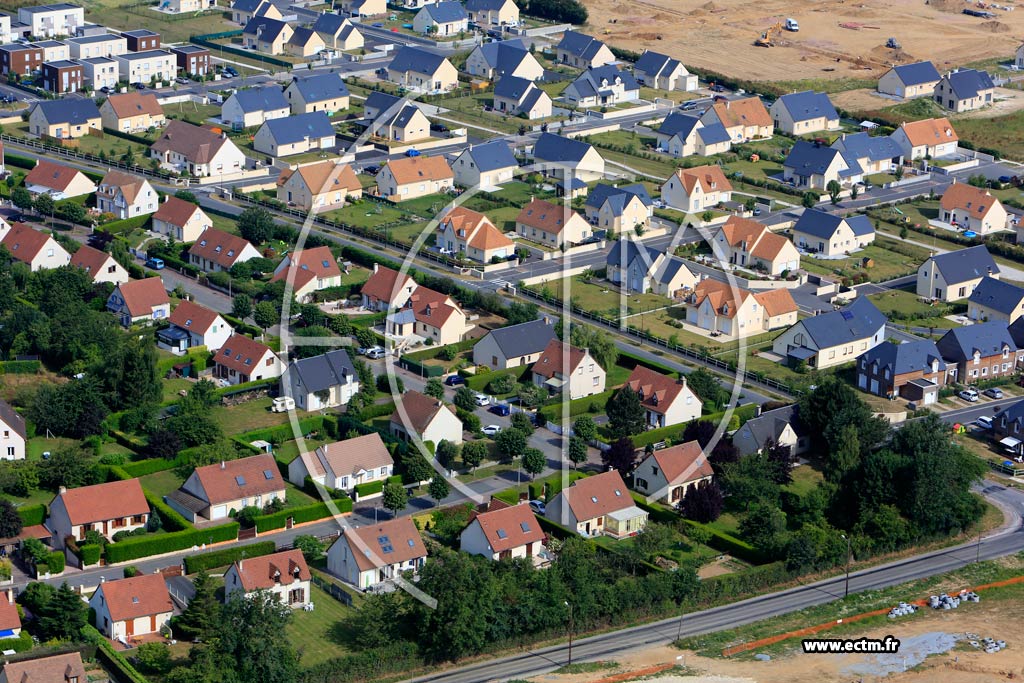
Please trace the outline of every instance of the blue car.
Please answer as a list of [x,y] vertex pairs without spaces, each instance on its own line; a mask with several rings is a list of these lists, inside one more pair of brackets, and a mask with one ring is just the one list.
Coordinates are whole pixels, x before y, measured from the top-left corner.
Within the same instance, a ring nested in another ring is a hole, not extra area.
[[159,270],[165,268],[165,264],[163,260],[155,257],[150,257],[145,263],[145,267],[155,270]]
[[465,379],[461,376],[457,374],[453,374],[448,376],[444,381],[445,385],[452,387],[465,384]]
[[406,151],[406,156],[409,157],[417,157],[421,155],[421,154],[418,150],[414,149],[410,149]]
[[509,405],[500,404],[496,404],[491,406],[488,410],[492,413],[501,416],[507,416],[511,413]]

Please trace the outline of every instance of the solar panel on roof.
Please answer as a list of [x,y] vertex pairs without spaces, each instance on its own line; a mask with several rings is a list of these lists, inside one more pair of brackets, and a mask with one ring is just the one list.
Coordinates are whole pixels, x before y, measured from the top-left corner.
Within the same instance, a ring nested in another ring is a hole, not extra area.
[[382,552],[385,554],[389,554],[393,552],[393,547],[389,544],[387,545],[383,545],[382,548]]
[[852,320],[854,316],[853,315],[850,311],[844,310],[841,313],[841,314],[844,320]]
[[503,539],[507,538],[507,534],[505,530],[500,528],[497,531],[497,535],[499,539]]
[[240,486],[244,486],[246,483],[244,476],[240,475],[235,476],[236,483]]
[[387,535],[383,535],[378,537],[378,543],[382,545],[389,544],[390,540],[388,536]]

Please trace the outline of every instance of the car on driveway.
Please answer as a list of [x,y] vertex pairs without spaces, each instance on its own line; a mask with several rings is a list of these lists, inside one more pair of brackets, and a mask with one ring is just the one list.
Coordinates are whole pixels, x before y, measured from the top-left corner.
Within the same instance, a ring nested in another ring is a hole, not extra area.
[[452,387],[466,384],[465,383],[465,379],[461,376],[457,374],[452,374],[445,378],[444,384]]
[[486,406],[490,404],[490,397],[483,394],[478,393],[474,396],[474,400],[477,406]]
[[533,512],[537,514],[544,515],[546,512],[546,506],[544,502],[539,500],[530,500],[528,504]]
[[370,348],[365,352],[365,356],[372,359],[378,359],[382,358],[387,354],[384,348],[379,346],[375,346]]
[[502,431],[500,425],[488,425],[482,428],[482,433],[485,435],[491,437],[495,436]]
[[1001,389],[993,387],[988,389],[984,390],[983,395],[990,398],[997,399],[1003,399],[1004,395]]
[[958,396],[962,399],[969,402],[977,402],[979,399],[979,395],[977,391],[973,388],[969,388],[959,392]]
[[145,263],[145,267],[155,270],[159,270],[164,268],[165,264],[163,260],[155,257],[150,257]]
[[495,404],[488,409],[490,413],[501,416],[509,416],[511,411],[509,406],[504,404]]
[[990,416],[980,416],[975,421],[978,426],[984,429],[992,429],[993,423],[993,418]]

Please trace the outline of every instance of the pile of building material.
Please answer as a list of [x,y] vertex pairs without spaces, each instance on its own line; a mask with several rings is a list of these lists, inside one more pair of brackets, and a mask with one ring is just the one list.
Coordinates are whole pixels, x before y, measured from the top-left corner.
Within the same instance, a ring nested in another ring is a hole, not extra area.
[[894,618],[911,615],[918,610],[918,606],[904,602],[900,602],[897,606],[891,609],[888,614],[888,618]]

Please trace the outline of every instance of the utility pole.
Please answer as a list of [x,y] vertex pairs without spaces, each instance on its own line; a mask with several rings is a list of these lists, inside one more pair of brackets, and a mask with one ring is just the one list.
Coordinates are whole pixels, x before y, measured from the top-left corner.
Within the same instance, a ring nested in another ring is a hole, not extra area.
[[849,579],[851,556],[851,540],[844,534],[840,536],[846,541],[847,548],[846,559],[845,586],[845,592],[844,597],[848,597],[849,593]]
[[572,656],[573,634],[574,629],[573,616],[573,606],[568,601],[564,601],[564,603],[567,607],[569,611],[569,632],[568,655],[568,659],[567,666],[572,664]]

